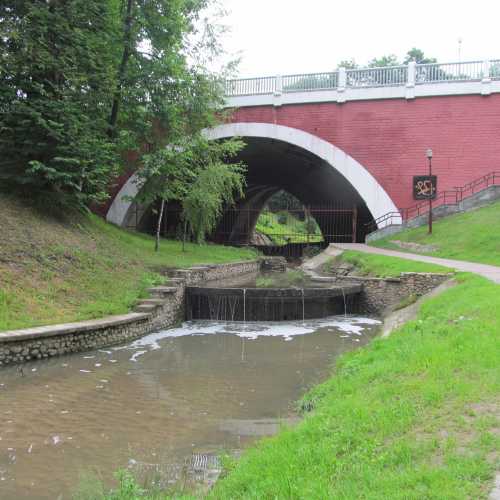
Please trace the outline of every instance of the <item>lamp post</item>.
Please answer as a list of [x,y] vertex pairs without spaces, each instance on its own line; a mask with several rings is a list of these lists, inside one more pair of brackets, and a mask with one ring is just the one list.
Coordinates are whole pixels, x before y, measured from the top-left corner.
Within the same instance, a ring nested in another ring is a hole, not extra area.
[[426,156],[428,160],[429,168],[429,180],[430,184],[429,205],[428,228],[428,234],[432,234],[432,202],[433,194],[432,172],[432,161],[433,153],[432,149],[428,149],[426,152]]

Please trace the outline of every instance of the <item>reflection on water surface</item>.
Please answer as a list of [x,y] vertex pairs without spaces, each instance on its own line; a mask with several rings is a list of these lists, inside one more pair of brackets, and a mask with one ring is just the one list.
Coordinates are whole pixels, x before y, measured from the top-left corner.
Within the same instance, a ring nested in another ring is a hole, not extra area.
[[249,323],[191,322],[179,328],[152,334],[128,345],[25,365],[23,377],[17,367],[0,369],[0,496],[1,500],[44,498],[71,498],[82,472],[96,471],[109,483],[116,469],[129,467],[139,475],[150,477],[158,474],[163,485],[176,480],[187,458],[195,454],[217,453],[221,450],[238,450],[256,438],[277,432],[280,420],[294,419],[294,403],[312,384],[325,378],[335,357],[366,343],[375,335],[378,322],[367,318],[334,317],[322,320],[284,323]]

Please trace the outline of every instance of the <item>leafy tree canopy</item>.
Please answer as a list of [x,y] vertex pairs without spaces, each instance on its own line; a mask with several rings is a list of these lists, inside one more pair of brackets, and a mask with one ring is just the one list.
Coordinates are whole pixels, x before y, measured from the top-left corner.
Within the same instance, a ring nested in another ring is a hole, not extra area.
[[47,196],[60,202],[79,205],[104,198],[108,179],[115,173],[117,165],[116,147],[106,136],[110,98],[114,80],[114,21],[116,13],[112,2],[97,0],[40,1],[6,0],[0,4],[0,182],[1,188],[26,190],[31,196]]
[[408,64],[408,63],[413,61],[419,64],[428,64],[437,62],[437,58],[430,58],[425,56],[423,51],[414,47],[408,51],[404,60],[404,64]]
[[207,64],[220,53],[218,25],[204,22],[200,15],[213,0],[6,0],[0,3],[0,186],[25,192],[32,197],[50,198],[52,203],[82,207],[103,200],[107,195],[109,184],[126,162],[127,152],[135,151],[139,164],[145,150],[154,151],[170,143],[177,144],[184,135],[194,136],[203,128],[214,124],[222,101],[220,76],[207,70]]
[[400,65],[400,63],[396,55],[392,54],[388,55],[385,55],[379,58],[374,58],[368,63],[368,67],[383,67],[396,66]]

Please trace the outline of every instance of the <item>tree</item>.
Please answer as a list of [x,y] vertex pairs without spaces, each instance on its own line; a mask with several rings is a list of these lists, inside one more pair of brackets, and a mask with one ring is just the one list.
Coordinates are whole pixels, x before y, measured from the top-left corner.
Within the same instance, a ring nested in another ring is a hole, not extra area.
[[374,58],[368,63],[368,67],[372,68],[379,67],[384,67],[397,66],[401,65],[396,55],[392,54],[388,55],[385,55],[379,58]]
[[[222,79],[232,66],[225,66],[219,75],[208,70],[208,65],[222,52],[218,41],[219,29],[216,23],[200,22],[200,11],[209,4],[209,0],[122,0],[122,41],[121,56],[109,119],[109,134],[130,147],[135,147],[139,157],[138,172],[140,189],[135,201],[139,203],[159,203],[155,248],[158,249],[165,204],[170,201],[185,202],[184,211],[186,224],[199,242],[211,230],[214,218],[220,215],[221,204],[230,202],[233,191],[240,192],[244,181],[242,165],[235,163],[226,164],[242,147],[241,141],[234,140],[212,143],[203,138],[202,130],[218,123],[223,117],[222,107],[224,101]],[[206,197],[206,204],[202,212],[197,212],[197,196]],[[147,153],[136,147],[143,142],[149,144]]]
[[438,62],[436,58],[430,58],[425,56],[423,51],[414,47],[408,51],[404,60],[404,64],[408,64],[410,62],[415,62],[418,64],[429,64]]
[[[214,230],[219,219],[223,212],[224,207],[234,204],[236,197],[242,197],[245,183],[245,166],[239,162],[228,163],[227,160],[233,160],[244,145],[241,141],[235,139],[219,142],[208,142],[202,138],[196,142],[199,152],[195,156],[198,161],[198,173],[194,182],[188,189],[187,194],[182,202],[185,224],[189,226],[194,239],[199,243],[203,242],[206,235]],[[184,241],[186,232],[184,231]]]
[[357,69],[360,67],[359,66],[352,57],[351,59],[345,60],[340,61],[340,62],[337,67],[337,69],[340,68],[344,68],[347,70],[353,69]]
[[185,136],[175,145],[171,144],[150,154],[144,155],[142,166],[138,169],[139,191],[133,201],[150,205],[160,199],[160,207],[157,220],[155,244],[155,250],[158,251],[160,242],[160,229],[163,221],[165,204],[171,201],[179,201],[183,209],[183,219],[198,243],[204,240],[205,235],[213,230],[224,206],[234,203],[234,195],[243,196],[245,167],[239,162],[233,162],[237,155],[244,145],[239,139],[233,139],[222,141],[209,141],[200,133],[190,136]]
[[213,3],[211,0],[119,0],[121,7],[121,35],[120,62],[117,68],[112,104],[109,110],[109,120],[110,134],[121,142],[121,147],[134,149],[141,155],[140,145],[145,142],[151,144],[155,148],[177,142],[178,136],[184,133],[187,123],[190,130],[198,130],[214,120],[214,112],[222,103],[222,93],[218,88],[220,79],[225,76],[208,71],[205,64],[219,51],[217,27],[209,26],[200,19],[200,14],[204,8]]
[[1,67],[0,96],[0,183],[4,189],[26,192],[32,197],[50,198],[51,204],[82,206],[105,199],[109,177],[115,174],[118,164],[115,145],[106,137],[107,123],[107,106],[113,85],[115,54],[113,50],[113,39],[116,14],[111,1],[95,0],[73,0],[48,2],[21,0],[7,0],[0,5],[0,63]]

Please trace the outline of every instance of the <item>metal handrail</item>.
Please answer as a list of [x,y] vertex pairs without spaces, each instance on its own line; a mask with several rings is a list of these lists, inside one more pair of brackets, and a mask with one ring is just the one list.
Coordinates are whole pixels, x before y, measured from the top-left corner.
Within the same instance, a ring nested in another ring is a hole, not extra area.
[[[445,205],[457,205],[466,198],[492,185],[500,185],[500,171],[493,171],[462,186],[455,187],[451,190],[447,190],[441,191],[433,201],[433,209]],[[378,229],[381,224],[386,227],[391,225],[401,225],[403,221],[407,221],[428,213],[429,209],[429,202],[426,200],[406,208],[400,208],[398,212],[389,212],[366,224],[365,227],[370,228],[374,231]],[[394,221],[400,221],[395,224]],[[478,190],[479,186],[483,186]]]

